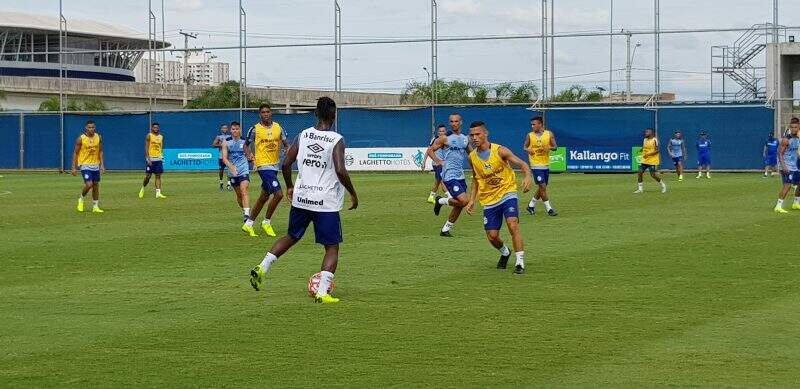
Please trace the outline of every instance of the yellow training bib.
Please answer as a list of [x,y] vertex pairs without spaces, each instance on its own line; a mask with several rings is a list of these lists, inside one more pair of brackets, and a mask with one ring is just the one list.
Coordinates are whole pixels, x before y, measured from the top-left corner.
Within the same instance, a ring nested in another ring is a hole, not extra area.
[[538,169],[548,169],[550,164],[550,146],[552,137],[552,133],[548,130],[544,130],[540,135],[533,132],[528,133],[529,143],[529,148],[533,148],[534,155],[529,154],[529,162],[532,167]]
[[99,154],[101,138],[99,134],[95,133],[94,136],[90,137],[85,134],[80,135],[81,143],[81,147],[79,151],[77,163],[81,166],[86,165],[100,165],[100,159]]
[[258,167],[266,165],[274,165],[279,163],[281,146],[282,142],[285,137],[283,133],[282,128],[279,123],[273,122],[270,128],[265,127],[261,123],[257,123],[254,127],[255,134],[254,138],[255,152],[255,166]]
[[148,133],[149,140],[148,157],[151,159],[156,159],[158,160],[163,159],[163,135],[160,134],[156,135],[152,133]]
[[652,138],[645,138],[643,142],[642,153],[642,164],[653,165],[660,165],[660,155],[659,153],[645,157],[647,154],[659,151],[658,143],[656,137]]
[[492,205],[502,200],[505,195],[509,193],[516,192],[516,177],[514,172],[510,166],[500,157],[499,152],[500,145],[491,144],[490,155],[486,160],[480,159],[477,148],[469,154],[470,161],[473,167],[475,178],[478,184],[477,198],[482,206]]

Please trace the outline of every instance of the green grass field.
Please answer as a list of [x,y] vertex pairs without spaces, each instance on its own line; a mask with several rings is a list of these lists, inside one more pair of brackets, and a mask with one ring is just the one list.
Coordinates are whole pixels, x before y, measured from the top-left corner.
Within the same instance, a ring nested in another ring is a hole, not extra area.
[[[437,236],[445,216],[435,218],[425,201],[432,177],[428,174],[354,174],[361,201],[359,210],[342,212],[345,235],[336,282],[341,305],[319,306],[306,296],[306,279],[319,269],[322,251],[310,235],[277,262],[268,275],[266,292],[253,292],[248,282],[248,270],[262,259],[273,238],[246,238],[239,229],[241,219],[231,193],[217,191],[215,174],[165,174],[165,201],[137,198],[141,174],[111,173],[104,175],[101,204],[106,214],[78,213],[73,208],[82,180],[68,175],[5,172],[0,185],[0,387],[246,387],[314,387],[318,386],[371,387],[737,386],[788,387],[800,386],[800,267],[796,238],[800,232],[800,211],[781,216],[771,212],[779,186],[778,178],[763,179],[757,174],[718,174],[710,180],[689,178],[680,184],[668,175],[669,193],[662,195],[650,180],[643,195],[634,195],[635,181],[631,175],[554,175],[550,195],[561,216],[522,216],[528,273],[522,277],[494,269],[498,254],[486,241],[479,216],[461,217],[450,240]],[[288,210],[284,202],[274,218],[277,232],[285,233]]]

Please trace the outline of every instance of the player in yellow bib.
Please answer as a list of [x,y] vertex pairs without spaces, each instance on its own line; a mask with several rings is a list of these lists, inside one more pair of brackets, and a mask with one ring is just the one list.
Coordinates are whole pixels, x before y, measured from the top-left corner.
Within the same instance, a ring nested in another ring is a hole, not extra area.
[[93,204],[92,213],[103,213],[104,211],[99,208],[99,186],[101,173],[105,173],[103,147],[100,134],[96,134],[96,123],[90,120],[86,122],[84,134],[80,135],[75,142],[71,168],[71,175],[76,176],[79,168],[84,181],[84,185],[77,203],[77,209],[80,213],[84,211],[84,197],[91,189],[92,193]]
[[638,194],[643,192],[643,174],[645,171],[649,171],[652,178],[661,185],[661,193],[666,193],[667,188],[658,171],[658,166],[660,163],[660,155],[658,139],[655,136],[654,129],[648,128],[645,132],[641,154],[641,159],[639,169],[637,173],[638,188],[634,193]]
[[246,140],[248,147],[252,145],[253,149],[255,167],[261,179],[261,193],[252,209],[248,219],[245,223],[245,227],[251,229],[255,220],[266,202],[272,197],[261,225],[266,234],[273,237],[277,236],[271,224],[271,220],[278,205],[284,196],[277,175],[280,168],[281,151],[289,148],[286,134],[279,123],[272,120],[271,108],[266,104],[262,104],[259,108],[260,122],[254,125],[249,131]]
[[163,199],[167,197],[162,194],[162,183],[161,176],[163,172],[163,134],[160,133],[160,126],[158,122],[152,123],[150,132],[146,135],[145,144],[145,148],[146,174],[141,188],[138,194],[138,198],[143,198],[145,193],[145,188],[148,184],[153,174],[155,175],[155,188],[156,186],[155,197],[158,199]]
[[523,241],[519,226],[519,216],[516,176],[510,164],[519,167],[525,175],[523,183],[523,192],[527,193],[530,189],[532,182],[532,176],[531,171],[527,164],[516,156],[507,148],[498,144],[490,143],[488,139],[488,130],[483,121],[475,121],[470,126],[469,139],[475,147],[469,154],[473,174],[473,183],[466,209],[468,214],[473,215],[476,197],[483,208],[484,220],[484,228],[489,242],[500,251],[501,256],[496,266],[499,269],[505,269],[510,255],[510,251],[498,234],[504,218],[511,234],[513,246],[516,255],[515,274],[525,274]]
[[530,215],[535,215],[535,207],[538,200],[542,200],[549,216],[557,216],[558,214],[551,205],[547,187],[549,183],[550,163],[550,152],[557,149],[555,137],[551,131],[544,128],[543,123],[543,119],[540,115],[531,119],[531,125],[532,131],[528,133],[524,145],[524,149],[529,153],[529,160],[533,174],[534,179],[537,186],[537,190],[526,209]]

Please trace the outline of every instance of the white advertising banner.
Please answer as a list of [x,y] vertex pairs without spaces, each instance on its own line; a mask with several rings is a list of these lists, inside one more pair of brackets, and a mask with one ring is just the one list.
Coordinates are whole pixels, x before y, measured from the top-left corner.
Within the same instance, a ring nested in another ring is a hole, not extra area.
[[[347,169],[351,171],[409,171],[420,170],[422,162],[424,158],[427,147],[400,147],[398,148],[347,148],[345,152],[345,161]],[[431,160],[429,158],[426,163],[426,170],[432,170]]]

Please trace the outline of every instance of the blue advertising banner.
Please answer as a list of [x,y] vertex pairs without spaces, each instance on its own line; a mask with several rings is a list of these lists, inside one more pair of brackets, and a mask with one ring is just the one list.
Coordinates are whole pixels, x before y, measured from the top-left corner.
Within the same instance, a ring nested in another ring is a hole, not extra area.
[[567,146],[567,171],[630,171],[632,164],[631,148],[599,147],[573,147]]
[[219,156],[219,151],[214,148],[187,148],[183,149],[163,149],[164,159],[164,170],[219,170],[218,160]]

